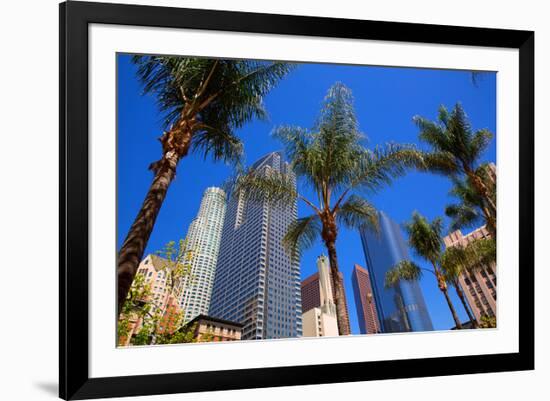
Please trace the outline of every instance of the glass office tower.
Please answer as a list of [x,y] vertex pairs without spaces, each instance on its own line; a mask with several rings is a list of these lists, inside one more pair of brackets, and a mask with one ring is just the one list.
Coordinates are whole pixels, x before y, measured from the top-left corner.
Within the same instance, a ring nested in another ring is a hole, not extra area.
[[[282,241],[289,225],[297,219],[297,204],[285,205],[264,201],[247,200],[243,194],[229,196],[221,241],[220,251],[209,312],[211,316],[242,323],[244,325],[242,339],[260,339],[294,337],[302,336],[300,278],[299,260],[294,260],[283,250]],[[263,157],[251,167],[264,175],[276,171],[293,175],[280,152],[274,152]]]
[[379,212],[380,233],[376,234],[368,230],[361,231],[361,238],[376,304],[381,331],[385,333],[419,331],[430,331],[434,329],[418,282],[401,281],[396,287],[387,289],[384,286],[386,272],[399,262],[406,259],[410,259],[408,249],[400,229],[399,225],[382,212]]

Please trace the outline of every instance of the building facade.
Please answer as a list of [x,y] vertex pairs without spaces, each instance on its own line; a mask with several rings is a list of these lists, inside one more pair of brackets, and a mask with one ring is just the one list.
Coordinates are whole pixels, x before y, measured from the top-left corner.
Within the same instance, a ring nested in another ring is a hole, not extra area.
[[183,321],[187,322],[199,315],[208,313],[219,251],[222,231],[226,208],[226,194],[221,188],[211,187],[205,190],[197,216],[190,224],[186,238],[186,249],[190,251],[191,257],[190,276],[184,280],[180,302],[180,306],[183,312]]
[[372,289],[377,310],[380,329],[383,333],[418,331],[430,331],[434,329],[425,304],[424,298],[418,282],[414,281],[410,282],[402,280],[394,287],[386,289],[384,285],[386,272],[400,261],[410,259],[408,249],[402,235],[399,225],[392,220],[384,212],[379,212],[379,219],[380,233],[375,233],[369,230],[361,230],[361,238],[368,271],[371,279]]
[[356,264],[354,267],[352,274],[352,283],[357,311],[358,321],[361,334],[373,334],[381,332],[376,305],[372,288],[370,277],[368,271],[362,267]]
[[[251,200],[242,193],[230,195],[228,202],[211,302],[209,312],[210,316],[237,322],[243,324],[243,339],[261,339],[295,337],[302,335],[300,280],[299,261],[291,257],[283,248],[282,240],[289,226],[297,217],[297,204],[285,205],[264,200]],[[295,177],[280,152],[273,152],[259,159],[252,167],[258,173],[267,175],[275,171]]]
[[[328,258],[322,254],[317,260],[318,271],[316,280],[310,282],[310,288],[312,283],[316,283],[317,287],[318,301],[317,305],[310,308],[304,311],[302,317],[303,331],[303,335],[309,337],[332,336],[338,336],[339,333],[338,328],[336,306],[334,302],[334,294]],[[313,300],[309,298],[308,303]],[[311,295],[313,292],[305,295]],[[302,285],[302,292],[304,288]]]
[[336,315],[331,315],[323,312],[321,308],[315,307],[302,314],[303,332],[303,337],[314,337],[337,336],[339,335]]
[[[323,255],[317,259],[318,271],[304,279],[301,284],[302,310],[303,316],[307,312],[314,308],[318,308],[323,305],[322,284],[325,280],[330,286],[330,290],[332,293],[332,299],[334,299],[334,290],[332,286],[332,274],[330,268],[329,262],[327,257]],[[346,321],[349,328],[349,315],[347,302],[345,294],[345,286],[344,289],[344,299],[343,299],[345,310],[344,320]],[[339,276],[343,284],[344,282],[342,272],[338,272]],[[322,271],[326,272],[326,276],[322,279],[320,273]]]
[[[181,288],[177,287],[172,288],[169,282],[167,274],[167,261],[156,255],[150,254],[143,259],[138,267],[134,281],[132,285],[136,285],[136,280],[138,276],[143,277],[143,281],[142,285],[149,287],[148,295],[141,301],[150,305],[149,316],[160,316],[160,320],[155,334],[164,334],[173,332],[180,326],[181,311],[178,300],[181,298]],[[118,343],[124,346],[129,345],[132,337],[136,335],[141,329],[144,323],[143,319],[136,316],[129,316],[129,322],[128,335]]]
[[185,325],[183,331],[193,327],[193,339],[199,342],[237,341],[241,339],[242,331],[242,324],[212,317],[204,315],[199,315]]
[[[488,266],[481,266],[471,272],[464,272],[459,277],[459,283],[464,293],[468,303],[477,321],[481,322],[481,316],[496,317],[496,301],[497,297],[496,288],[497,283],[496,272],[496,264],[492,263]],[[464,236],[460,230],[454,232],[444,238],[445,247],[458,246],[465,247],[470,243],[477,240],[491,237],[490,232],[483,226]]]

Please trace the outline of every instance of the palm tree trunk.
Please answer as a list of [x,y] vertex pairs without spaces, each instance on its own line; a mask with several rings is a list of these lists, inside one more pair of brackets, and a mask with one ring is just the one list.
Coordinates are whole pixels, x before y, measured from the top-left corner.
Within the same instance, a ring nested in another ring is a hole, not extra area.
[[179,157],[173,150],[165,153],[163,159],[156,164],[155,176],[139,212],[127,235],[118,255],[117,277],[118,293],[118,314],[120,312],[141,260],[154,225],[170,184],[174,178]]
[[457,329],[462,329],[462,325],[459,319],[453,304],[449,296],[447,283],[444,277],[437,267],[436,263],[433,260],[432,263],[436,277],[439,289],[444,295],[456,325]]
[[329,258],[332,280],[334,291],[334,298],[336,309],[339,335],[347,335],[351,334],[350,329],[349,318],[347,314],[344,289],[342,280],[339,273],[335,243],[336,242],[330,240],[325,242]]
[[449,308],[451,312],[456,325],[457,329],[462,329],[462,325],[459,319],[455,309],[449,296],[447,288],[443,289],[441,289],[446,299]]
[[455,282],[454,286],[457,294],[468,316],[468,317],[474,328],[478,328],[479,327],[478,323],[476,319],[472,314],[464,296],[464,294],[457,282],[456,284]]
[[487,229],[496,240],[496,223],[495,218],[486,207],[482,207],[486,223]]

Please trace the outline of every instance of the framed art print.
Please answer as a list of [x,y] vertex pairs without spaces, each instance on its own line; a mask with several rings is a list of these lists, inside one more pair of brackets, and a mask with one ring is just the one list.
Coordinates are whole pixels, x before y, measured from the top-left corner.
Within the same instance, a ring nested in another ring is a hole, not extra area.
[[60,4],[60,395],[64,400],[523,370],[534,369],[534,32],[525,31],[110,4],[71,1]]

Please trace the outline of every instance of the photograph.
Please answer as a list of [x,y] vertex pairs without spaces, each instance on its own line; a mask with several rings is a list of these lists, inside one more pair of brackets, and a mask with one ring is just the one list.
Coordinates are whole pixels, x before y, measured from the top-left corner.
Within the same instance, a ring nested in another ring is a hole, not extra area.
[[10,270],[2,293],[5,300],[0,401],[127,399],[214,401],[330,401],[361,398],[434,401],[540,399],[550,376],[550,347],[544,339],[550,329],[545,285],[550,281],[545,252],[550,216],[546,152],[550,145],[549,93],[543,85],[550,82],[550,25],[541,5],[465,0],[451,10],[435,0],[380,2],[339,1],[335,2],[183,0],[34,0],[10,3],[6,10],[2,92],[6,99],[2,121],[3,203],[3,266]]
[[497,285],[497,71],[487,71],[305,62],[298,60],[233,59],[163,54],[138,54],[116,53],[116,269],[117,329],[112,338],[119,348],[216,342],[270,340],[284,341],[343,336],[377,336],[445,331],[451,343],[456,330],[498,330]]

